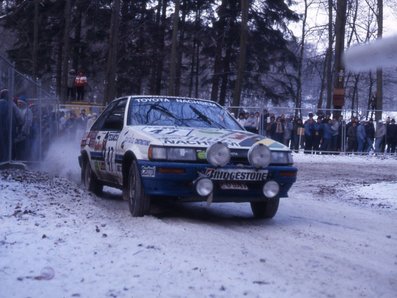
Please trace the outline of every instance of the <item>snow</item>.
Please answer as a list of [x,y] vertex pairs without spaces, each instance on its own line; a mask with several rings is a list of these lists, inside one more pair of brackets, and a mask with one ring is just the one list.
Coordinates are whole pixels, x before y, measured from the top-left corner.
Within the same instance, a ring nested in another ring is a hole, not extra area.
[[291,190],[289,198],[282,198],[278,212],[272,220],[258,220],[253,218],[248,204],[183,204],[161,202],[154,205],[151,215],[140,218],[131,218],[127,202],[122,200],[120,191],[107,188],[103,197],[98,197],[85,191],[79,184],[79,171],[76,147],[66,143],[54,147],[45,165],[40,171],[8,169],[0,172],[0,297],[289,297],[395,297],[397,290],[397,170],[397,159],[393,157],[317,155],[293,154],[298,170],[298,180]]

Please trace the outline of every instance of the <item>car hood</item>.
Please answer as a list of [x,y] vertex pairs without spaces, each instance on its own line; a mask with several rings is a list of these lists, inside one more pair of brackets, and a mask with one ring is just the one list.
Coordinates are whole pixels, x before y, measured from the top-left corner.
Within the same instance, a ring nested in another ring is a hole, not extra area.
[[216,142],[222,142],[227,144],[229,148],[238,149],[250,148],[254,144],[258,142],[268,146],[271,150],[284,151],[289,151],[289,148],[278,142],[260,135],[242,130],[235,130],[204,128],[176,127],[141,126],[136,126],[134,128],[153,140],[162,145],[167,146],[203,147],[207,147]]

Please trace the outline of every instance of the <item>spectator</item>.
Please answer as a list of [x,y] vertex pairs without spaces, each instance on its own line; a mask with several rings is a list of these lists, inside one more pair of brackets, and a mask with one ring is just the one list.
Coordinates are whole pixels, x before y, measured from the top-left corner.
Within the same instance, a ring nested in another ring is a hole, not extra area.
[[86,84],[87,86],[87,78],[82,71],[79,71],[79,72],[75,79],[75,85],[77,96],[77,101],[84,101],[85,89]]
[[323,130],[322,123],[322,118],[318,116],[316,121],[313,124],[313,134],[312,139],[313,149],[315,153],[319,151],[322,138],[322,133],[323,135],[322,128]]
[[251,112],[250,114],[249,112],[249,117],[246,119],[245,124],[245,129],[248,131],[255,133],[257,132],[256,127],[257,129],[257,118],[253,112]]
[[270,115],[266,108],[264,109],[261,116],[259,126],[259,133],[263,135],[263,136],[267,136],[266,131],[268,121],[269,123],[270,121]]
[[9,99],[8,89],[4,89],[0,91],[0,162],[10,160],[11,155],[10,152],[10,147],[12,147],[12,142],[10,145],[10,141],[13,142],[15,138],[17,126],[23,124],[23,115],[22,113],[12,100]]
[[352,153],[357,151],[357,126],[356,121],[353,120],[349,126],[347,132],[347,144],[348,142],[347,152],[352,152]]
[[374,125],[373,120],[371,117],[370,119],[367,123],[366,121],[364,128],[365,126],[366,142],[366,146],[365,150],[368,154],[371,150],[374,150],[373,146],[375,135],[375,129]]
[[68,102],[70,98],[71,101],[74,101],[76,96],[75,82],[76,78],[76,73],[74,69],[71,69],[68,74],[67,81],[67,97],[66,99]]
[[322,127],[322,141],[320,149],[323,153],[331,150],[332,131],[331,126],[332,120],[328,118],[326,118],[323,120]]
[[386,133],[386,127],[384,123],[380,120],[379,120],[376,127],[375,136],[375,153],[382,153],[384,152],[382,149],[382,143],[385,137]]
[[239,124],[243,127],[245,126],[245,120],[246,122],[245,118],[245,114],[244,112],[240,112],[237,120]]
[[288,147],[290,147],[290,142],[292,137],[293,129],[293,124],[292,122],[293,118],[291,117],[288,118],[287,117],[284,123],[284,128],[283,143]]
[[366,137],[365,126],[364,127],[365,123],[366,122],[362,121],[357,125],[357,152],[359,153],[363,153],[365,148]]
[[309,153],[312,151],[313,147],[313,140],[314,128],[314,124],[313,113],[309,113],[309,119],[306,120],[304,124],[304,128],[305,146],[305,153]]
[[274,129],[274,138],[272,138],[278,142],[283,143],[284,131],[284,127],[283,122],[281,117],[277,117],[276,121],[273,123]]
[[397,141],[397,126],[395,122],[395,118],[390,121],[390,123],[386,130],[387,149],[387,153],[395,153],[396,149]]
[[276,119],[274,115],[272,113],[270,116],[270,121],[268,121],[266,129],[266,133],[267,137],[274,139],[275,139],[275,127],[276,129],[275,123],[275,119]]
[[31,109],[28,104],[25,96],[20,96],[18,100],[17,99],[18,106],[21,112],[22,117],[22,121],[17,127],[16,133],[14,141],[14,156],[16,160],[29,160],[30,156],[31,142],[32,132],[33,114]]
[[302,146],[302,144],[304,140],[304,126],[302,122],[302,119],[298,118],[294,121],[293,122],[293,147],[292,149],[296,151],[294,152],[299,152],[299,150]]

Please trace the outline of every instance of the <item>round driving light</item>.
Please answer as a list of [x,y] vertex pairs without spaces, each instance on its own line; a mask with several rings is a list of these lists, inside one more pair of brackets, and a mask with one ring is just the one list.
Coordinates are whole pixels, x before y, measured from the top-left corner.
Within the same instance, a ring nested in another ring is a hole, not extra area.
[[269,198],[273,198],[277,196],[280,190],[280,186],[279,185],[276,181],[271,180],[267,182],[266,182],[263,187],[263,193],[265,197]]
[[213,185],[212,181],[208,178],[201,178],[196,181],[196,190],[199,195],[205,197],[211,194],[213,190]]
[[249,162],[253,167],[257,168],[266,167],[269,165],[271,158],[271,152],[269,148],[263,144],[259,143],[250,148],[248,152],[248,158]]
[[222,167],[229,163],[231,155],[230,150],[225,143],[217,142],[208,147],[206,151],[206,157],[209,163],[214,166],[217,167]]

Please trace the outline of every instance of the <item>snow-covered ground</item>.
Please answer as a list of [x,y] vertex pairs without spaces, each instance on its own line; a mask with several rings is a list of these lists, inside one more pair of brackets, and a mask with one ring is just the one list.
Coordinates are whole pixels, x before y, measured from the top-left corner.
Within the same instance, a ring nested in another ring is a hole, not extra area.
[[[121,199],[120,192],[109,188],[101,198],[86,192],[79,185],[79,170],[74,150],[63,146],[54,157],[49,156],[47,165],[40,171],[0,170],[0,297],[322,297],[397,297],[397,158],[346,156],[316,156],[295,154],[294,159],[299,170],[297,182],[290,191],[290,197],[282,199],[278,213],[272,220],[253,219],[249,204],[187,204],[165,203],[155,205],[150,216],[132,218],[129,213],[127,203]],[[58,158],[63,149],[66,154]]]

